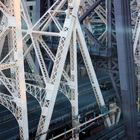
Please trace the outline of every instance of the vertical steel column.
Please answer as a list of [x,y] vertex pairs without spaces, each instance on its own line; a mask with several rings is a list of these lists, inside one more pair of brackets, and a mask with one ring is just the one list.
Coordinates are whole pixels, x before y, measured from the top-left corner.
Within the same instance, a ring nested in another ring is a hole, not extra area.
[[77,129],[74,129],[76,130],[72,132],[72,140],[79,140],[79,128],[77,126],[79,125],[78,112],[79,114],[78,107],[78,83],[77,68],[77,41],[76,32],[76,28],[74,28],[73,34],[72,43],[70,47],[70,65],[71,81],[71,87],[70,85],[71,91],[71,98],[70,100],[72,108],[72,125],[73,129],[75,127],[77,127]]
[[109,49],[109,51],[112,46],[112,0],[108,0],[106,1],[107,13],[107,46]]
[[[112,44],[112,0],[108,0],[106,1],[107,13],[107,53],[109,53],[109,54],[113,52],[111,52]],[[109,75],[111,79],[112,83],[114,89],[116,94],[117,100],[119,103],[120,105],[121,102],[120,95],[115,81],[113,73],[111,71],[111,62],[112,64],[111,60],[112,62],[111,58],[109,58],[108,65],[109,71]]]
[[114,0],[115,13],[116,27],[116,33],[118,56],[119,66],[120,82],[121,90],[122,104],[123,116],[125,124],[126,130],[127,140],[137,140],[138,138],[137,121],[136,102],[136,89],[134,63],[133,51],[132,44],[132,39],[131,22],[130,5],[130,1],[128,0]]

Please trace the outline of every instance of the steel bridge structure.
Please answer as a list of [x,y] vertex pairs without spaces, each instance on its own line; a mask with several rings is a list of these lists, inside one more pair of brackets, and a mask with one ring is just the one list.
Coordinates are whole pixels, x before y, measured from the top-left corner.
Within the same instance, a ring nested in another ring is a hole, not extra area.
[[[49,127],[58,92],[61,91],[71,104],[71,113],[72,127],[67,133],[71,132],[71,140],[79,140],[80,128],[87,124],[88,124],[97,119],[102,118],[104,121],[104,125],[107,129],[118,124],[120,119],[120,114],[122,114],[126,131],[126,136],[128,140],[137,140],[138,138],[137,116],[140,106],[140,50],[139,46],[140,36],[140,0],[55,0],[37,0],[38,6],[37,4],[34,10],[40,13],[38,15],[28,12],[34,7],[28,7],[26,0],[0,0],[0,88],[0,100],[0,104],[7,108],[16,119],[19,129],[20,140],[29,140],[29,130],[27,102],[27,94],[30,94],[39,104],[41,111],[40,118],[37,127],[35,139],[38,140],[45,140],[49,131]],[[100,115],[82,124],[79,122],[78,93],[78,67],[80,64],[84,66],[90,81],[94,95],[100,111]],[[96,73],[96,69],[100,69],[108,72],[114,89],[117,101],[107,106],[102,93]],[[63,134],[63,133],[53,138],[57,138]],[[31,17],[37,15],[35,19]]]

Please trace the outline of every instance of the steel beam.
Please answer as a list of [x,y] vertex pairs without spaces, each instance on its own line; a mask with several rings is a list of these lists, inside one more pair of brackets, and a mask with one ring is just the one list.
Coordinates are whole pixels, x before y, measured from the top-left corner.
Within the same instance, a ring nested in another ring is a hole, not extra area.
[[119,67],[120,83],[122,102],[122,107],[123,117],[125,124],[126,130],[127,140],[137,140],[138,138],[137,118],[136,107],[136,85],[134,59],[132,45],[132,39],[131,22],[130,5],[130,1],[128,0],[114,0],[115,14],[116,26],[116,30],[118,57]]
[[83,21],[87,16],[89,16],[90,13],[94,11],[94,10],[100,3],[104,1],[105,0],[99,0],[95,2],[94,2],[92,6],[80,17],[80,22],[84,22]]
[[[107,11],[106,9],[107,17],[107,50],[108,48],[107,52],[110,53],[112,46],[112,8],[113,10],[112,4],[112,0],[108,0],[106,1],[106,5],[107,9],[106,7]],[[113,87],[115,91],[118,103],[121,104],[121,100],[117,85],[114,79],[113,73],[111,71],[111,63],[112,59],[110,58],[108,63],[109,73],[112,83]]]
[[110,49],[112,46],[112,0],[107,0],[106,2],[107,12],[106,10],[107,14],[107,47]]
[[99,41],[99,40],[94,37],[94,36],[87,27],[84,27],[84,30],[85,32],[90,38],[91,39],[94,41],[97,47],[101,47],[102,45]]

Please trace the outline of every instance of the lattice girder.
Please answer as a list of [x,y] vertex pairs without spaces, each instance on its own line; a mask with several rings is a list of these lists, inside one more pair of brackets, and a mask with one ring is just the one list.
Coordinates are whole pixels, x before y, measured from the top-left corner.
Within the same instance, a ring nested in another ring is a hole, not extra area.
[[[22,38],[21,25],[20,4],[20,0],[12,0],[8,1],[0,2],[0,10],[3,14],[2,20],[0,22],[2,32],[0,34],[0,41],[5,35],[5,33],[8,37],[8,41],[7,51],[4,53],[7,53],[2,59],[0,62],[0,71],[1,79],[0,77],[1,82],[9,92],[12,96],[10,97],[6,95],[1,94],[1,98],[6,102],[1,102],[4,106],[11,110],[17,121],[19,125],[20,137],[20,139],[29,139],[28,129],[27,110],[26,96],[25,87],[24,66],[23,51]],[[12,82],[7,79],[10,77],[14,77],[16,83],[14,86]],[[3,49],[3,45],[2,47],[1,51]],[[8,30],[8,35],[7,33]]]

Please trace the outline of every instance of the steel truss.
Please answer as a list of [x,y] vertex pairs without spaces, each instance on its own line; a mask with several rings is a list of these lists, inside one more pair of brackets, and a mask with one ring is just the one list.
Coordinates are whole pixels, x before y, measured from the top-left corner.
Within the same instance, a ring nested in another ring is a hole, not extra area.
[[[1,31],[0,36],[1,44],[0,49],[1,47],[1,51],[0,72],[0,80],[2,84],[9,91],[5,94],[4,91],[0,91],[0,103],[4,106],[13,114],[17,121],[19,125],[20,140],[21,139],[25,139],[25,140],[29,139],[28,132],[28,125],[27,112],[26,91],[25,83],[24,68],[23,47],[22,40],[21,21],[21,17],[20,4],[21,6],[20,0],[19,1],[15,0],[10,0],[12,1],[0,1],[0,11],[2,14],[2,16],[0,24]],[[5,49],[4,42],[5,38],[8,34],[8,47]],[[7,79],[9,78],[7,77],[12,78],[16,81],[14,85]],[[4,48],[6,53],[7,51],[6,55],[2,57],[2,51]]]
[[[105,70],[109,69],[108,70],[112,83],[114,89],[116,94],[117,100],[119,105],[121,105],[120,92],[120,85],[118,75],[118,63],[117,58],[114,58],[113,48],[115,51],[116,46],[115,35],[113,30],[115,25],[113,18],[112,19],[114,13],[113,10],[114,10],[112,1],[110,0],[100,0],[96,1],[92,0],[83,0],[81,4],[80,13],[81,14],[80,18],[80,22],[83,22],[84,26],[85,25],[84,29],[86,36],[87,34],[86,42],[88,42],[90,46],[90,49],[95,48],[96,48],[98,53],[99,59],[98,58],[95,62],[94,60],[95,66],[103,68]],[[93,27],[95,23],[98,23],[105,26],[105,30],[99,33],[99,37],[97,39],[95,36],[93,32],[95,31],[91,28]],[[104,52],[104,53],[107,54],[102,56],[106,58],[104,59],[99,60],[101,59],[99,57],[101,57],[100,50],[105,47]],[[101,3],[102,3],[102,5],[98,4]],[[97,17],[99,18],[94,18]]]
[[[32,23],[27,11],[26,4],[23,0],[21,4],[19,0],[12,0],[10,1],[0,2],[0,10],[3,14],[0,23],[1,30],[0,37],[1,43],[0,52],[1,56],[0,71],[0,84],[5,86],[11,96],[6,93],[0,93],[0,103],[10,110],[15,117],[19,124],[20,132],[20,138],[25,140],[29,139],[28,132],[27,110],[26,93],[30,94],[37,100],[40,105],[41,109],[41,114],[36,135],[36,139],[44,140],[47,135],[51,118],[53,112],[54,106],[58,91],[61,90],[64,94],[69,100],[71,104],[72,108],[72,125],[74,128],[77,127],[76,131],[72,131],[72,139],[79,139],[79,129],[77,126],[79,125],[78,110],[78,93],[77,70],[77,50],[79,47],[83,58],[97,102],[100,109],[101,113],[107,112],[108,110],[105,104],[92,63],[85,40],[81,27],[78,16],[78,12],[80,4],[80,0],[73,0],[69,1],[63,0],[57,0],[38,21],[34,24]],[[106,115],[104,118],[106,127],[109,127],[117,122],[118,122],[118,118],[114,115],[117,111],[117,106],[115,105],[110,109],[114,108],[116,110],[110,115]],[[46,42],[45,39],[51,37],[57,39],[58,46],[56,54],[53,54]],[[45,62],[43,55],[42,50],[44,50],[53,63],[53,67],[51,73],[48,72],[48,67]],[[67,73],[64,67],[67,58],[70,53],[70,73]],[[7,54],[3,57],[4,45],[4,41],[8,36],[8,43]],[[24,70],[24,59],[26,65],[30,70],[26,72]],[[21,31],[21,17],[23,22],[26,26]],[[50,31],[50,25],[54,25],[55,31]],[[62,15],[66,19],[61,20]],[[30,81],[34,81],[35,84],[31,84]],[[35,60],[35,59],[37,59],[37,66]]]

